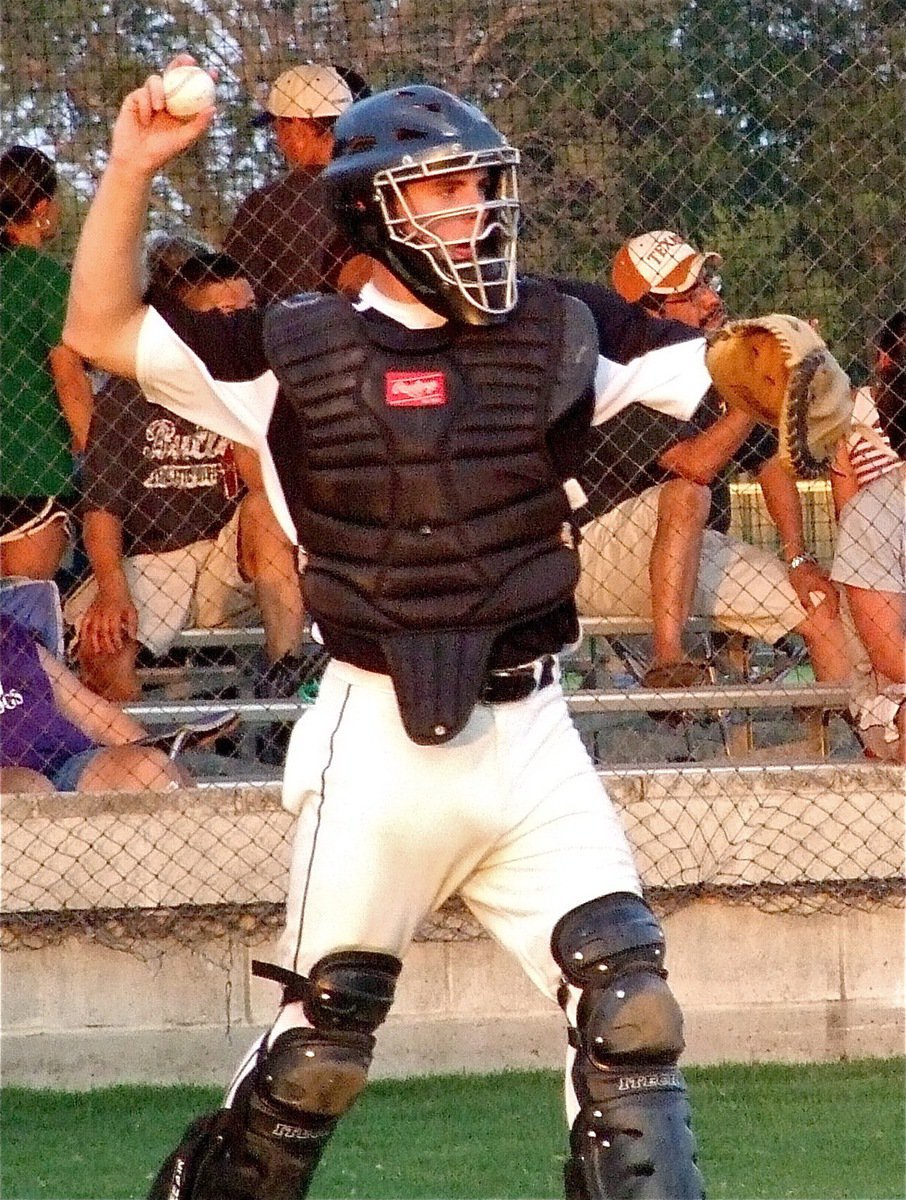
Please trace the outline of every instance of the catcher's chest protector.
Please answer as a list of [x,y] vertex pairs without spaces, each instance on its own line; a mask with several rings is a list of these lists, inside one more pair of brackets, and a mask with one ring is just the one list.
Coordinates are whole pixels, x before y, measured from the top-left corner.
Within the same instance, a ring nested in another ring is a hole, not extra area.
[[[486,328],[408,331],[382,318],[362,316],[339,297],[304,297],[270,311],[265,328],[266,353],[282,387],[268,438],[308,563],[305,576],[306,601],[313,617],[381,642],[406,719],[417,705],[409,690],[425,692],[425,660],[446,675],[446,693],[465,687],[460,703],[471,712],[494,639],[507,626],[546,612],[571,597],[578,574],[577,557],[561,536],[570,509],[546,448],[553,384],[561,361],[562,313],[560,298],[550,290],[526,288],[526,297],[508,324]],[[446,740],[459,715],[433,713],[415,740]]]

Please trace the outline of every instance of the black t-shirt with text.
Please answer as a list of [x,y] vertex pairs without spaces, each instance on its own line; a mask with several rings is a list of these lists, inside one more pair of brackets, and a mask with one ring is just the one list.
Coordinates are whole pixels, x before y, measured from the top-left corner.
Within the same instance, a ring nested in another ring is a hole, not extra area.
[[231,441],[148,402],[135,382],[112,376],[97,393],[83,468],[83,511],[102,510],[116,515],[122,521],[125,553],[165,553],[216,535],[234,514],[242,488]]

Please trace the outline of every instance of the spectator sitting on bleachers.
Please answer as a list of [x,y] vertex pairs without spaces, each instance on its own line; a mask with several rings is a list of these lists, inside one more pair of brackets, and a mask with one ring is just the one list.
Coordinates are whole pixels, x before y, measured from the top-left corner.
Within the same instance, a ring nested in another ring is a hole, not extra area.
[[[756,430],[737,413],[722,414],[712,390],[693,422],[685,423],[635,405],[593,429],[589,453],[579,481],[587,502],[575,513],[582,527],[582,576],[576,596],[584,616],[651,618],[653,631],[653,661],[643,680],[647,687],[691,687],[711,680],[706,667],[685,657],[681,634],[689,615],[709,616],[722,626],[773,644],[792,631],[804,637],[817,680],[844,683],[851,674],[835,588],[806,551],[800,502],[795,482],[776,458],[776,437],[760,427]],[[654,338],[675,340],[721,326],[727,316],[710,266],[717,256],[699,253],[673,233],[659,231],[634,239],[618,254],[613,273],[617,294],[599,285],[561,281],[557,285],[582,299],[595,315],[602,353],[614,359],[638,353]],[[729,464],[757,474],[771,516],[779,530],[785,563],[761,548],[727,535],[730,490],[722,473]],[[712,505],[711,487],[726,498]]]
[[144,727],[115,705],[89,691],[71,671],[41,644],[23,625],[5,613],[0,614],[0,789],[3,793],[73,791],[101,793],[113,790],[162,791],[191,782],[188,776],[160,749],[140,743],[147,733]]
[[[304,617],[295,549],[280,527],[264,491],[255,453],[149,402],[133,382],[111,376],[97,395],[84,466],[83,538],[94,574],[66,601],[66,621],[77,629],[78,660],[83,683],[99,694],[118,702],[136,699],[141,691],[136,665],[140,645],[155,655],[165,654],[180,630],[192,624],[204,628],[247,623],[257,609],[264,627],[266,656],[264,695],[295,691],[304,669],[299,658]],[[168,292],[193,311],[233,311],[253,304],[252,290],[235,261],[180,239],[165,239],[152,249],[149,294]]]
[[[870,662],[870,672],[864,672],[864,695],[856,696],[856,709],[864,745],[876,756],[906,764],[906,463],[896,431],[906,425],[906,312],[898,312],[882,326],[875,340],[874,382],[856,392],[851,435],[839,445],[831,479],[839,530],[831,578],[844,586],[855,627]],[[891,423],[879,418],[878,405]],[[888,432],[893,435],[900,453],[891,444]]]

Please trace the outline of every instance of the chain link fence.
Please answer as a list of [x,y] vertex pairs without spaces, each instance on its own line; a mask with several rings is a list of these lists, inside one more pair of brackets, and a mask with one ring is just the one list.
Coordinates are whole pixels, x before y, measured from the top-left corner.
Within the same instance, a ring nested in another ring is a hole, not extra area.
[[[166,938],[214,953],[219,941],[257,943],[279,931],[292,841],[292,818],[281,809],[276,788],[245,787],[179,791],[167,795],[12,797],[6,807],[4,913],[1,934],[4,948],[38,948],[77,934],[103,945],[140,952]],[[607,787],[622,815],[651,904],[662,914],[707,896],[769,912],[830,913],[902,902],[902,776],[862,765],[824,769],[663,769],[608,776]],[[422,923],[420,939],[457,941],[478,937],[482,930],[469,911],[455,899]]]
[[[689,248],[721,258],[690,259],[682,290],[647,307],[698,325],[715,315],[681,308],[695,293],[733,316],[787,311],[813,321],[861,395],[861,421],[871,424],[877,332],[906,298],[904,20],[898,0],[685,0],[487,3],[459,0],[301,5],[24,3],[12,0],[2,11],[2,428],[0,566],[3,576],[54,579],[62,600],[63,645],[57,643],[55,597],[41,615],[5,622],[2,689],[6,805],[4,927],[10,945],[40,944],[72,927],[100,930],[118,944],[141,938],[140,923],[267,930],[281,915],[286,831],[280,833],[267,879],[249,865],[283,826],[272,801],[255,820],[225,818],[215,838],[206,806],[174,808],[172,787],[202,780],[247,790],[278,777],[293,719],[315,695],[324,661],[302,612],[300,559],[266,498],[259,461],[247,450],[147,403],[135,385],[90,370],[60,343],[72,249],[104,163],[120,97],[179,50],[218,70],[218,115],[210,134],[154,182],[147,280],[192,309],[232,309],[313,286],[354,289],[359,268],[324,213],[282,182],[293,150],[285,123],[263,120],[274,80],[301,62],[335,65],[353,93],[402,81],[435,83],[477,102],[522,152],[523,272],[607,288],[619,248],[648,231],[672,231],[676,269]],[[865,766],[865,755],[895,760],[906,621],[901,545],[906,514],[904,464],[876,440],[846,445],[851,492],[830,474],[789,492],[763,430],[726,455],[704,486],[665,467],[667,450],[710,429],[716,412],[681,426],[634,407],[599,428],[583,471],[583,646],[563,667],[581,733],[602,766],[695,764],[668,804],[624,808],[652,890],[663,908],[710,889],[773,907],[861,906],[902,896],[901,775]],[[837,513],[861,491],[876,505],[862,523],[877,531],[877,550],[841,565]],[[748,810],[745,772],[762,763],[789,763],[767,826]],[[839,581],[840,617],[832,620],[812,564],[797,578],[784,561],[808,555]],[[173,759],[174,729],[188,717],[206,722],[207,745]],[[133,823],[92,799],[119,791],[142,797]],[[204,895],[163,886],[188,858]],[[825,758],[820,793],[792,763]],[[229,862],[203,872],[211,844],[229,848]],[[207,728],[224,708],[241,714],[232,731]],[[51,791],[77,796],[57,821]],[[674,530],[683,542],[681,561],[662,544]],[[453,915],[433,935],[472,929]],[[130,887],[151,860],[160,865],[145,885]],[[699,766],[721,767],[717,792]],[[683,862],[662,871],[664,845]],[[47,791],[37,810],[21,797]]]

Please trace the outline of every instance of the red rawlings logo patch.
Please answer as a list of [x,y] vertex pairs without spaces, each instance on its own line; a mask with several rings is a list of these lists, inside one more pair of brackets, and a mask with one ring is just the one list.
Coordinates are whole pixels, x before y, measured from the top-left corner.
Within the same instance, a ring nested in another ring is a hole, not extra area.
[[413,372],[387,371],[385,377],[385,400],[389,407],[428,407],[441,406],[447,403],[445,375],[441,372]]

